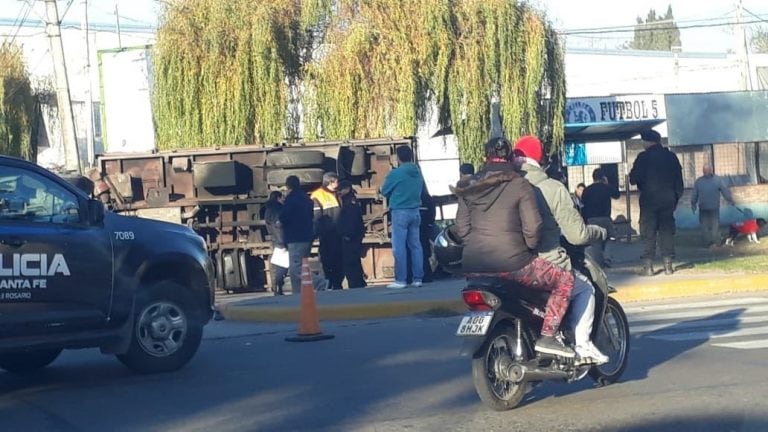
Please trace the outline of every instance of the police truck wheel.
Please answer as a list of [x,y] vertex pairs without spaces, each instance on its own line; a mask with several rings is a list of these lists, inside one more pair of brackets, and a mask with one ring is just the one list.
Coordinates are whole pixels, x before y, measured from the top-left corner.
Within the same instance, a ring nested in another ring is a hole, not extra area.
[[46,349],[42,350],[37,350],[21,351],[17,352],[0,354],[0,367],[8,372],[16,374],[22,374],[34,372],[47,366],[53,362],[61,353],[63,349]]
[[201,342],[204,321],[190,300],[186,287],[174,282],[161,282],[139,294],[136,301],[137,306],[129,350],[125,353],[117,356],[120,361],[129,368],[139,373],[155,373],[175,371],[187,364],[195,354]]

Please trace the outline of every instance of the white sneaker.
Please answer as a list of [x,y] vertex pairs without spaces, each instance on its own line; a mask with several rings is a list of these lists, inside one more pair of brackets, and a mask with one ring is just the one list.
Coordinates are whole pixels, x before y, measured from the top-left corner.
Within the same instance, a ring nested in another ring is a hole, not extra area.
[[576,353],[580,361],[577,363],[584,364],[590,363],[599,364],[604,364],[609,361],[609,357],[600,352],[598,348],[597,348],[591,341],[583,345],[579,345],[575,347]]
[[412,284],[412,286],[418,288],[423,286],[423,283],[420,281],[414,281]]
[[407,284],[399,282],[394,282],[386,286],[389,289],[402,289],[407,288]]

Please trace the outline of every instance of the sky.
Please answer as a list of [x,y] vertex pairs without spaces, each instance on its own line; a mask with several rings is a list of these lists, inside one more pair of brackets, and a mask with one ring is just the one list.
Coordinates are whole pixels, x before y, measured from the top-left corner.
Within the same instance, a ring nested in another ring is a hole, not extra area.
[[[737,0],[530,0],[533,4],[544,10],[557,29],[566,32],[603,27],[627,26],[629,30],[635,23],[638,16],[645,18],[651,8],[663,15],[671,4],[678,27],[693,26],[709,26],[700,28],[681,28],[682,50],[688,52],[724,52],[730,49],[735,51],[737,39],[732,23],[736,21]],[[95,23],[115,23],[114,9],[118,6],[121,18],[121,25],[141,25],[154,26],[163,0],[89,0],[89,19]],[[567,35],[568,47],[607,49],[619,47],[632,36],[631,32]],[[759,24],[768,29],[768,0],[743,0],[743,21],[764,21],[748,25],[748,33]],[[32,0],[0,0],[0,19],[15,20],[26,1],[36,3],[36,13],[30,14],[30,20],[39,19],[43,12],[43,2]],[[83,0],[71,0],[72,4],[64,20],[77,23],[81,20]],[[64,13],[70,0],[59,0],[60,15]],[[726,23],[730,25],[713,26]]]

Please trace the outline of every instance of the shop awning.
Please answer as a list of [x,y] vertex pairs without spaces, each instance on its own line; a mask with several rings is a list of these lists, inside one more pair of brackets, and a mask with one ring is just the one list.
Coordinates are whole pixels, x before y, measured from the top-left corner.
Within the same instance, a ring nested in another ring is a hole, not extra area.
[[627,140],[635,136],[639,135],[642,131],[650,129],[664,122],[664,119],[649,119],[647,120],[636,120],[632,121],[626,120],[615,122],[570,123],[565,125],[565,142],[571,142],[621,141]]

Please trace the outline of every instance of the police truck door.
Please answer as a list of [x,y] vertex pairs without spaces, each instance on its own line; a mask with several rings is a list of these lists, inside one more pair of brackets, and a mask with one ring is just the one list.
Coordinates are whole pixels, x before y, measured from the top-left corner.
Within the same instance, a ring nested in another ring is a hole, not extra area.
[[101,226],[90,226],[87,220],[87,197],[60,178],[34,165],[3,157],[0,161],[0,329],[5,337],[13,337],[15,329],[22,330],[19,336],[90,329],[106,324],[112,292],[112,249],[110,239]]

